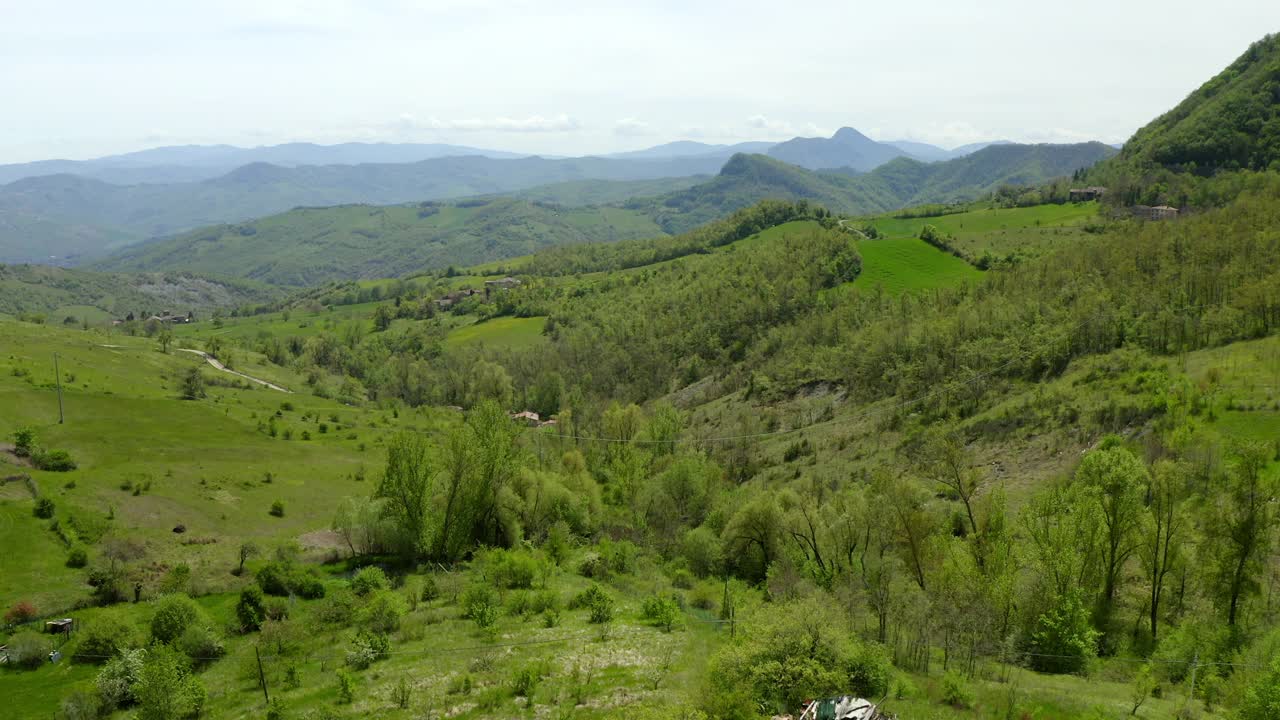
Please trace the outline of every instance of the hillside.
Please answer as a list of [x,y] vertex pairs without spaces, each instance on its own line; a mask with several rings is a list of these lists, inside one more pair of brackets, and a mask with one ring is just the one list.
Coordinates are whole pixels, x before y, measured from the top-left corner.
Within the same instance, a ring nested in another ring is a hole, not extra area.
[[905,156],[906,152],[890,144],[874,141],[850,127],[843,127],[830,138],[796,138],[773,146],[766,151],[769,156],[787,163],[812,170],[848,168],[860,171],[869,171],[895,158]]
[[651,215],[667,232],[681,232],[766,198],[803,199],[818,203],[836,213],[871,214],[918,204],[974,200],[1004,185],[1034,185],[1071,174],[1115,154],[1115,150],[1099,142],[1070,145],[993,145],[949,161],[927,163],[899,157],[867,173],[839,172],[813,172],[758,155],[736,155],[712,181],[658,197],[629,201],[625,206]]
[[639,213],[621,208],[568,208],[507,198],[375,207],[360,205],[300,209],[235,225],[220,225],[127,249],[93,265],[107,271],[157,271],[181,269],[245,278],[277,285],[303,287],[338,279],[387,277],[455,265],[470,265],[528,253],[551,245],[648,237],[662,234],[661,228]]
[[219,177],[194,183],[152,184],[122,186],[70,175],[56,175],[23,179],[0,187],[0,261],[50,261],[50,256],[64,264],[104,254],[111,247],[218,223],[240,221],[281,212],[300,206],[324,206],[354,203],[388,204],[509,192],[547,184],[589,179],[626,181],[708,174],[718,171],[723,162],[715,156],[645,160],[586,158],[552,160],[540,158],[500,159],[470,156],[438,158],[412,163],[283,167],[264,163],[249,164]]
[[1183,101],[1139,130],[1124,146],[1115,164],[1137,170],[1156,168],[1207,175],[1219,170],[1248,169],[1280,169],[1280,97],[1280,35],[1270,35],[1252,45],[1240,58],[1193,92]]
[[94,324],[111,317],[123,317],[129,313],[145,315],[166,311],[206,313],[218,308],[228,309],[243,305],[269,302],[282,296],[281,291],[260,283],[204,277],[188,272],[129,274],[104,273],[37,265],[0,265],[0,313],[12,315],[47,315],[49,322],[63,323],[69,318]]

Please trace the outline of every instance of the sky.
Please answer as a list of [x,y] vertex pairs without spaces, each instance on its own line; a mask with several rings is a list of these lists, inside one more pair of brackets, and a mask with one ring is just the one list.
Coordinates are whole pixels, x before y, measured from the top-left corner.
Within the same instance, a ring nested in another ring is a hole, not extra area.
[[0,163],[56,158],[81,159],[163,145],[224,143],[251,147],[290,141],[443,142],[518,152],[571,155],[631,150],[683,138],[718,143],[823,135],[849,125],[879,140],[911,139],[948,147],[998,138],[1029,142],[1122,141],[1227,65],[1266,32],[1280,30],[1280,4],[1272,0],[1225,0],[1207,5],[1176,0],[1016,0],[787,0],[590,0],[207,0],[0,0]]

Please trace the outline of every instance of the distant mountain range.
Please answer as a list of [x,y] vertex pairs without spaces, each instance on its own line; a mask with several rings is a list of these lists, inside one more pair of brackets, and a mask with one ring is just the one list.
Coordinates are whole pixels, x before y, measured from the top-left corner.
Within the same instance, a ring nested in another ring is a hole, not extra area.
[[1115,155],[1115,149],[1097,142],[1062,145],[995,144],[956,159],[926,164],[903,155],[864,174],[846,167],[839,170],[809,171],[764,155],[735,155],[717,177],[705,183],[657,197],[632,200],[624,206],[651,215],[667,233],[680,233],[767,198],[811,200],[837,212],[860,214],[881,212],[923,203],[973,200],[1005,184],[1030,185],[1067,175]]
[[543,158],[455,145],[349,143],[329,146],[304,143],[248,148],[223,145],[166,147],[84,161],[53,160],[0,167],[0,195],[0,262],[37,262],[71,265],[147,239],[169,236],[202,226],[260,218],[294,208],[358,203],[387,204],[525,192],[525,197],[576,205],[609,203],[688,188],[704,176],[715,176],[733,155],[761,153],[802,168],[868,172],[899,158],[938,162],[969,154],[980,144],[947,150],[918,142],[879,143],[850,128],[842,128],[829,138],[796,138],[782,143],[750,142],[726,145],[681,141],[603,157]]
[[500,197],[386,207],[352,206],[298,209],[244,223],[210,227],[124,249],[92,265],[98,269],[123,272],[185,270],[301,287],[331,280],[393,276],[451,265],[466,265],[507,258],[554,245],[648,237],[691,229],[767,198],[807,199],[840,213],[876,213],[914,203],[974,198],[1004,183],[1030,184],[1069,174],[1116,152],[1100,143],[1074,145],[998,145],[949,161],[928,164],[902,156],[866,174],[850,169],[815,172],[760,154],[736,153],[716,176],[689,187],[684,179],[611,183],[577,181],[525,191],[536,197],[618,197],[635,191],[670,189],[657,197],[635,198],[610,206],[570,207],[509,197]]

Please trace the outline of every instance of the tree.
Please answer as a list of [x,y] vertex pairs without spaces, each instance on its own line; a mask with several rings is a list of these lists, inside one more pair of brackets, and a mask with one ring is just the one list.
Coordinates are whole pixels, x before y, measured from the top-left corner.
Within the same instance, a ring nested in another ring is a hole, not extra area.
[[266,618],[265,599],[261,589],[257,584],[246,587],[241,593],[236,608],[236,615],[242,630],[246,632],[257,630],[261,627]]
[[139,720],[174,720],[199,714],[204,703],[205,691],[199,680],[192,676],[186,658],[167,646],[157,646],[148,652],[140,673],[135,693],[137,699]]
[[973,467],[972,460],[961,439],[953,434],[933,440],[926,452],[926,465],[930,477],[959,499],[964,507],[969,525],[969,532],[975,536],[978,532],[978,524],[975,515],[973,497],[978,492],[985,475]]
[[197,604],[189,597],[183,594],[170,594],[157,601],[150,625],[151,634],[154,641],[160,643],[171,643],[178,638],[190,627],[201,623],[203,613]]
[[1277,520],[1277,512],[1274,506],[1280,491],[1275,478],[1265,476],[1263,472],[1271,455],[1269,447],[1257,442],[1245,442],[1234,448],[1233,459],[1224,490],[1216,498],[1213,505],[1212,520],[1208,525],[1213,547],[1217,552],[1215,575],[1218,592],[1228,605],[1228,626],[1235,632],[1242,598],[1258,589],[1256,577],[1267,551],[1271,531]]
[[426,548],[431,520],[428,503],[434,491],[435,464],[429,454],[428,444],[422,435],[401,431],[388,442],[386,467],[376,492],[377,496],[388,501],[382,506],[399,534],[401,552],[407,557],[414,557]]
[[761,493],[741,506],[729,521],[722,535],[726,550],[725,555],[741,572],[757,579],[764,579],[770,565],[778,555],[782,526],[782,516],[772,494]]
[[1057,598],[1050,610],[1038,617],[1031,638],[1030,660],[1032,668],[1040,672],[1057,673],[1080,673],[1086,669],[1088,661],[1094,656],[1098,633],[1091,626],[1088,611],[1078,592],[1072,591]]
[[1086,455],[1076,473],[1076,480],[1089,490],[1088,498],[1097,507],[1101,521],[1103,589],[1099,601],[1097,617],[1098,627],[1107,632],[1116,591],[1126,562],[1138,546],[1138,531],[1143,517],[1143,496],[1149,481],[1148,472],[1140,460],[1123,446],[1120,439],[1114,436],[1103,440],[1099,447]]
[[29,457],[35,452],[37,438],[35,429],[28,427],[23,427],[15,431],[12,436],[14,444],[14,454],[20,457]]
[[1134,676],[1132,683],[1132,695],[1133,705],[1130,715],[1136,715],[1139,709],[1151,695],[1157,687],[1158,683],[1150,663],[1146,663],[1140,667]]
[[390,328],[394,315],[388,306],[384,304],[379,304],[375,310],[373,317],[374,326],[377,332],[383,332]]
[[205,397],[206,393],[204,379],[199,367],[191,367],[184,377],[182,387],[182,399],[193,400]]
[[260,547],[252,541],[245,541],[239,546],[237,554],[238,564],[235,574],[238,576],[243,574],[245,564],[247,560],[260,554]]
[[1272,664],[1270,670],[1260,674],[1256,680],[1246,692],[1245,696],[1238,709],[1239,720],[1271,720],[1280,716],[1280,659],[1276,659]]
[[167,354],[174,339],[174,336],[171,328],[166,324],[160,328],[156,336],[156,338],[161,347],[163,353]]
[[1167,576],[1172,568],[1181,562],[1181,546],[1188,521],[1182,507],[1185,476],[1182,468],[1170,462],[1163,462],[1154,469],[1148,493],[1149,499],[1148,512],[1143,541],[1139,553],[1141,558],[1149,591],[1148,603],[1149,625],[1152,641],[1157,641],[1161,605]]

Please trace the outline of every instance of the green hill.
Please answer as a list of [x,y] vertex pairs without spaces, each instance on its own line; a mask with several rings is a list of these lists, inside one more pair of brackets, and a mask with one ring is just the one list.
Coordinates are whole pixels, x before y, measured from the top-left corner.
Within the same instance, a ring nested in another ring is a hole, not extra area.
[[644,160],[593,158],[548,159],[535,157],[512,159],[463,156],[428,159],[421,162],[283,167],[260,162],[245,165],[221,176],[197,182],[158,184],[116,185],[67,174],[25,178],[0,187],[0,261],[47,262],[51,255],[64,262],[100,256],[112,247],[219,223],[236,222],[287,211],[291,208],[357,203],[390,204],[506,193],[549,184],[586,180],[634,181],[715,173],[724,162],[718,157],[684,157]]
[[568,208],[507,198],[374,207],[361,205],[301,209],[236,225],[221,225],[130,248],[96,264],[96,268],[113,271],[155,271],[180,269],[246,278],[283,286],[304,287],[338,279],[390,277],[452,265],[469,265],[524,254],[553,245],[657,236],[663,230],[639,212],[620,208]]
[[1240,58],[1193,92],[1179,104],[1139,130],[1124,146],[1115,164],[1140,169],[1156,167],[1205,175],[1224,169],[1280,170],[1280,88],[1280,35],[1270,35],[1251,45]]
[[282,292],[264,284],[241,280],[216,279],[182,271],[134,274],[108,273],[34,265],[0,265],[0,314],[45,314],[53,322],[62,322],[69,317],[95,324],[109,316],[122,317],[131,312],[144,315],[169,310],[173,312],[204,311],[272,301],[281,297]]
[[974,200],[1005,185],[1035,185],[1075,173],[1115,154],[1115,150],[1099,142],[1068,145],[994,145],[950,161],[929,163],[898,157],[865,174],[847,172],[813,172],[760,155],[735,155],[712,181],[654,198],[640,198],[624,205],[651,215],[667,232],[682,232],[767,198],[813,201],[837,213],[872,214],[918,204]]

